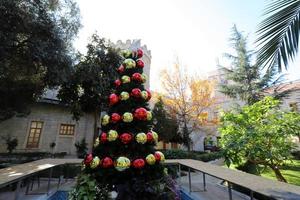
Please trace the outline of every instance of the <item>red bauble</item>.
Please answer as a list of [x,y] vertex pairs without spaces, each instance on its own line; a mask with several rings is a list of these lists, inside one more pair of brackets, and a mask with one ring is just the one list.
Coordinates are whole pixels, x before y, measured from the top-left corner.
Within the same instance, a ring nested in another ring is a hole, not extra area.
[[138,48],[140,49],[137,49],[137,58],[141,58],[143,56],[143,52],[142,49]]
[[141,90],[138,88],[134,88],[133,90],[132,88],[131,95],[132,96],[138,98],[141,96]]
[[144,62],[141,60],[137,60],[136,62],[136,66],[139,68],[143,68],[144,66]]
[[103,168],[109,168],[113,166],[113,161],[110,157],[106,157],[102,160],[101,164]]
[[119,99],[118,95],[117,95],[113,93],[113,95],[112,93],[109,97],[109,104],[112,105],[116,104],[119,100]]
[[147,135],[147,142],[151,142],[154,141],[153,136],[151,132],[149,132],[145,135]]
[[156,153],[155,151],[154,156],[157,162],[158,160],[158,163],[161,159],[161,156],[157,151]]
[[115,86],[118,87],[121,85],[121,81],[122,80],[118,79],[114,81]]
[[132,135],[128,133],[124,133],[122,134],[121,134],[120,138],[122,143],[127,144],[131,142],[132,140]]
[[143,168],[145,166],[145,162],[144,159],[137,159],[133,161],[132,164],[133,167],[139,169]]
[[117,113],[112,113],[111,118],[112,123],[116,123],[121,120],[121,116]]
[[148,95],[148,96],[146,100],[150,100],[151,98],[151,92],[148,90],[146,90],[146,91]]
[[104,143],[107,142],[107,133],[103,132],[102,133],[100,136],[100,142]]
[[147,120],[147,110],[146,109],[141,107],[142,108],[137,108],[134,113],[134,117],[139,120]]
[[131,78],[133,80],[140,82],[142,82],[142,78],[140,73],[134,73]]
[[126,68],[122,65],[116,70],[120,73],[123,73],[125,69]]
[[93,159],[93,155],[90,153],[91,154],[87,154],[84,160],[84,164],[86,165],[90,165],[90,163],[91,163]]

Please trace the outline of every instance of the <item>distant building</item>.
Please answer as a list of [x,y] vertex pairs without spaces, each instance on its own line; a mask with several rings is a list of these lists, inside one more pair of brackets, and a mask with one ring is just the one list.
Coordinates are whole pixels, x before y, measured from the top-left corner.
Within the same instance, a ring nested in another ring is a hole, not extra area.
[[[31,113],[26,117],[16,116],[0,123],[0,138],[3,137],[10,136],[18,139],[18,145],[16,151],[23,152],[48,152],[52,151],[49,144],[55,142],[54,152],[65,152],[69,155],[75,155],[76,153],[75,143],[83,138],[87,141],[89,150],[91,150],[93,144],[94,116],[90,113],[85,113],[78,122],[72,119],[70,108],[61,104],[57,97],[57,90],[47,90],[40,100],[38,102],[31,106]],[[144,73],[149,77],[150,73],[151,56],[151,52],[145,45],[141,46],[140,40],[132,40],[134,41],[127,40],[125,44],[120,41],[116,42],[116,47],[123,49],[131,49],[142,48],[144,52],[143,60],[145,65],[144,69]],[[6,152],[6,143],[1,138],[0,143],[0,152]],[[145,84],[146,88],[149,88],[149,78]],[[97,122],[99,127],[100,128],[99,122]]]

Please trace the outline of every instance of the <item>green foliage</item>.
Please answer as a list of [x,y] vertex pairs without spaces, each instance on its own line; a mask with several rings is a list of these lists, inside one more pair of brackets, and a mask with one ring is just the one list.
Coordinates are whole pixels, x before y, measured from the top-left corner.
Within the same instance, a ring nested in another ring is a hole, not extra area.
[[182,143],[182,138],[179,132],[178,131],[179,125],[177,121],[176,117],[175,117],[171,115],[166,111],[164,103],[161,97],[159,97],[159,98],[155,105],[154,106],[153,110],[152,110],[154,118],[153,120],[154,124],[154,131],[159,133],[159,140],[161,140],[165,142],[173,142]]
[[278,70],[281,71],[282,69],[282,64],[287,68],[289,61],[294,59],[298,51],[299,38],[300,8],[300,1],[296,0],[273,0],[275,1],[270,1],[266,8],[265,14],[264,14],[266,18],[260,23],[257,31],[258,35],[257,42],[260,48],[258,52],[258,63],[272,68],[277,66],[273,64],[278,64]]
[[2,137],[2,139],[4,139],[7,146],[7,150],[10,155],[15,148],[16,150],[16,148],[18,144],[18,139],[16,138],[12,138],[9,136],[5,136],[7,137]]
[[84,138],[82,138],[81,141],[77,141],[75,144],[77,154],[78,158],[84,158],[84,157],[86,154],[88,149],[87,146],[86,139]]
[[106,186],[102,186],[97,183],[96,179],[90,175],[86,174],[81,174],[78,179],[76,187],[69,193],[69,195],[68,199],[71,200],[107,200],[111,199],[109,193],[108,187]]
[[224,151],[225,161],[228,166],[233,163],[236,164],[242,164],[244,160],[250,161],[251,163],[264,165],[273,169],[280,176],[278,169],[286,160],[290,159],[291,151],[293,148],[293,144],[291,140],[291,136],[296,135],[300,129],[300,121],[299,114],[291,112],[284,112],[280,110],[279,105],[280,102],[270,97],[265,97],[264,99],[252,105],[243,107],[240,112],[236,113],[232,111],[224,114],[221,119],[222,123],[220,129],[219,129],[222,135],[221,144]]
[[91,38],[90,42],[87,46],[87,51],[86,55],[80,55],[79,62],[75,67],[74,72],[67,82],[64,83],[60,89],[58,97],[64,102],[71,106],[73,116],[77,121],[84,112],[97,112],[98,116],[103,109],[107,109],[107,102],[108,96],[112,89],[112,83],[116,76],[116,67],[118,67],[120,63],[120,57],[117,50],[113,48],[110,42],[94,34]]
[[222,152],[214,152],[210,153],[198,152],[194,152],[190,151],[190,152],[183,150],[159,150],[164,153],[164,154],[167,159],[193,159],[202,161],[206,162],[221,158],[223,156]]
[[253,51],[249,51],[247,48],[247,38],[234,26],[232,29],[232,35],[230,39],[231,44],[235,54],[224,54],[231,62],[230,68],[220,66],[220,68],[225,74],[226,79],[229,82],[220,85],[220,91],[226,95],[232,98],[236,98],[245,101],[249,105],[254,103],[262,99],[265,95],[269,95],[271,94],[266,94],[266,89],[272,86],[274,87],[274,92],[272,95],[276,98],[280,98],[286,95],[289,91],[282,92],[278,92],[275,85],[282,82],[284,76],[278,76],[276,68],[269,69],[263,74],[263,68],[257,63],[253,63]]
[[72,50],[71,46],[72,40],[77,33],[80,26],[79,19],[80,14],[77,5],[71,0],[62,0],[54,1],[42,0],[38,1],[34,0],[1,0],[0,5],[0,69],[0,121],[11,117],[18,113],[28,114],[30,110],[27,105],[36,101],[41,95],[45,88],[51,88],[60,85],[63,81],[67,80],[72,67]]

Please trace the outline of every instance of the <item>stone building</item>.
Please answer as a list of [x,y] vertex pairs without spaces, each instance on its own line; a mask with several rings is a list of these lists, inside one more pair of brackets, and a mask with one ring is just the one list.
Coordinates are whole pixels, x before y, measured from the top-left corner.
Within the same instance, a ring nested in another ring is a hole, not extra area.
[[[57,97],[57,90],[47,90],[41,99],[33,105],[31,107],[31,111],[29,115],[24,117],[16,116],[0,123],[0,152],[6,152],[6,146],[5,141],[1,138],[8,136],[18,139],[18,145],[15,151],[18,152],[51,152],[50,144],[54,142],[56,144],[53,150],[54,153],[66,152],[69,155],[75,155],[76,153],[75,143],[85,137],[89,150],[91,150],[93,143],[94,117],[91,113],[86,113],[77,121],[73,120],[70,110],[67,106],[61,104]],[[149,51],[145,45],[141,46],[141,40],[134,40],[132,41],[128,40],[124,43],[118,41],[115,46],[124,49],[130,48],[131,49],[142,48],[144,52],[143,60],[145,64],[144,73],[149,77],[150,74],[151,55],[151,51]],[[148,79],[145,85],[149,89],[149,78]],[[100,124],[98,121],[98,125],[100,128]]]

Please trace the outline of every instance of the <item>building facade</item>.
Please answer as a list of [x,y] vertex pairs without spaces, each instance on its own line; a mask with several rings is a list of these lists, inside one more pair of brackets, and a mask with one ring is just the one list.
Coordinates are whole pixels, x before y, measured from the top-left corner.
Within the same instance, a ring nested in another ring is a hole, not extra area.
[[[18,152],[48,152],[59,153],[64,152],[75,157],[76,153],[75,143],[85,138],[90,152],[91,148],[92,150],[94,129],[94,116],[90,113],[86,113],[77,121],[73,120],[72,117],[70,108],[61,104],[57,97],[57,90],[47,90],[40,101],[31,106],[31,111],[29,115],[21,117],[20,116],[16,116],[0,123],[0,152],[6,152],[6,147],[4,137],[17,138],[18,142],[18,145],[15,151]],[[116,47],[123,49],[133,49],[142,48],[144,52],[143,60],[145,65],[144,72],[148,77],[145,87],[149,89],[150,84],[149,80],[150,76],[151,52],[147,48],[147,46],[141,46],[141,40],[134,40],[132,41],[128,40],[124,43],[120,41],[116,42]],[[55,143],[53,150],[49,145]],[[101,123],[97,122],[99,130]]]

